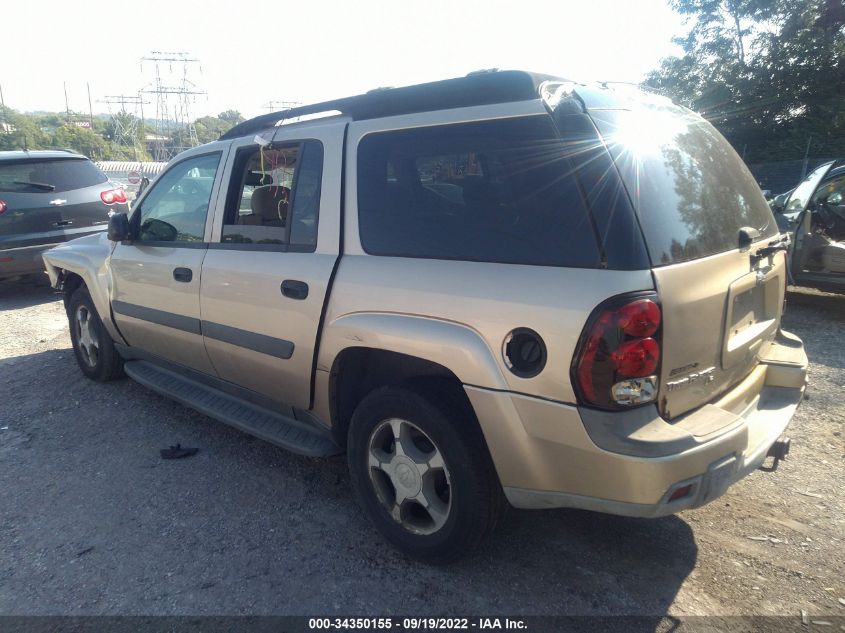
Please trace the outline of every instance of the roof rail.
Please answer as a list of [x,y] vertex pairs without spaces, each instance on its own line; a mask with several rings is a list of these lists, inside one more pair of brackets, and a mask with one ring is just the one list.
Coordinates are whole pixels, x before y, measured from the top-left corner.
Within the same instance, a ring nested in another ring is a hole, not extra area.
[[520,71],[490,71],[472,73],[465,77],[397,88],[378,89],[363,94],[262,115],[238,124],[219,137],[221,141],[254,134],[284,121],[304,116],[330,112],[338,112],[355,120],[359,120],[434,110],[538,99],[540,83],[547,80],[567,81],[557,77]]

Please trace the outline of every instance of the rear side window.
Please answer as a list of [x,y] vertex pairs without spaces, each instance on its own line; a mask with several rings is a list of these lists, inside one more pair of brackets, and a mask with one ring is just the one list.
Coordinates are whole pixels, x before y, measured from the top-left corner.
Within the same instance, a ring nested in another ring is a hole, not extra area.
[[107,182],[107,177],[92,163],[86,159],[74,158],[55,159],[32,161],[0,162],[0,191],[6,191],[24,193],[53,192],[57,193],[99,185]]
[[314,139],[299,143],[291,143],[263,148],[252,146],[240,150],[235,161],[220,242],[238,249],[242,245],[251,245],[270,250],[286,250],[310,252],[316,249],[323,156],[322,144]]
[[778,226],[753,176],[731,146],[712,125],[693,113],[674,106],[654,104],[645,104],[629,111],[597,111],[592,115],[607,144],[635,206],[653,265],[658,266],[700,258],[738,248],[739,228],[748,227],[756,229],[762,237],[776,235]]
[[362,138],[358,150],[358,208],[361,243],[366,252],[377,255],[555,266],[600,267],[601,261],[596,234],[581,188],[572,173],[565,146],[548,116],[522,118],[421,128],[372,134]]

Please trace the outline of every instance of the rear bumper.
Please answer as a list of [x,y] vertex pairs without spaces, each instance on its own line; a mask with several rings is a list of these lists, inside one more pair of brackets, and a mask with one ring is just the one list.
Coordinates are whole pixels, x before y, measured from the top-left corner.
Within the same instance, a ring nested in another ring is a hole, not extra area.
[[[524,509],[572,507],[630,516],[655,517],[702,505],[722,495],[729,486],[762,465],[770,448],[785,430],[803,397],[806,380],[807,358],[800,340],[783,332],[752,374],[718,401],[707,405],[669,424],[660,418],[655,407],[645,407],[622,413],[603,413],[524,396],[467,387],[467,393],[475,409],[507,497],[511,504]],[[685,495],[670,502],[673,491],[690,486]]]
[[[5,248],[0,242],[0,279],[21,275],[42,272],[46,269],[42,256],[44,252],[69,240],[96,234],[103,232],[108,227],[99,225],[92,227],[85,227],[55,231],[45,234],[39,234],[37,239],[23,235],[19,236],[7,236],[3,241],[7,243],[27,244],[19,247]],[[26,242],[38,242],[49,239],[49,243],[28,244]]]
[[0,279],[21,275],[35,273],[44,271],[44,263],[42,257],[43,253],[57,244],[44,244],[41,245],[7,249],[0,249]]

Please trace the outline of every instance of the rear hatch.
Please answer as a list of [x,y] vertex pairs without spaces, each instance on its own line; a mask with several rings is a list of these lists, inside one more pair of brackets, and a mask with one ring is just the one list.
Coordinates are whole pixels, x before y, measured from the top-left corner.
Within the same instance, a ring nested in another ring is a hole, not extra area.
[[786,269],[783,250],[758,258],[759,250],[780,239],[775,220],[751,173],[729,143],[703,118],[661,100],[646,100],[629,110],[590,110],[629,192],[641,224],[663,310],[662,354],[658,400],[661,413],[668,420],[713,400],[746,377],[758,363],[758,353],[777,332],[784,298]]
[[107,224],[109,208],[101,200],[100,193],[110,188],[107,177],[90,161],[83,157],[70,156],[66,158],[35,158],[0,162],[0,200],[4,200],[6,209],[0,216],[0,249],[54,243],[89,233]]

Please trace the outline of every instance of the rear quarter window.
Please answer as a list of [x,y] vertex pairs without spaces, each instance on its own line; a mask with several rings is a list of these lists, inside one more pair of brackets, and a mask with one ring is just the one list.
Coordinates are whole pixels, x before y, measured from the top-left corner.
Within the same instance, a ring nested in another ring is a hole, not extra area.
[[596,232],[582,192],[569,164],[567,150],[548,115],[532,117],[420,128],[371,134],[361,139],[358,149],[358,208],[361,243],[367,253],[377,255],[553,266],[599,268],[601,261]]
[[93,163],[86,159],[76,158],[61,158],[57,159],[18,161],[0,163],[0,191],[9,191],[25,193],[51,192],[55,193],[85,188],[105,183],[109,180]]
[[770,209],[750,171],[731,146],[712,125],[692,112],[670,105],[643,105],[629,111],[596,111],[592,116],[605,141],[625,184],[639,218],[653,265],[657,266],[692,260],[738,248],[739,228],[750,227],[759,230],[761,237],[776,235],[777,227]]

